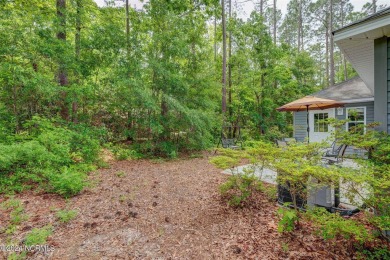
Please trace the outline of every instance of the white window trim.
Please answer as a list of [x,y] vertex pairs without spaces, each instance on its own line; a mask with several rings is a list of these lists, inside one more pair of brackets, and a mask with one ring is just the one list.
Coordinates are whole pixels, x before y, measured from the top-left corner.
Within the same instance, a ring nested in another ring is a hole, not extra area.
[[[358,109],[363,109],[364,111],[364,126],[368,125],[366,123],[367,118],[365,117],[367,116],[366,113],[366,106],[361,106],[363,107],[346,107],[346,120],[348,120],[349,113],[348,112],[349,110]],[[348,121],[345,125],[345,128],[348,133],[348,123],[349,123]],[[364,133],[366,133],[366,127],[364,127]]]
[[[330,128],[329,123],[327,124],[323,123],[325,127],[326,124],[327,126],[328,131],[324,132],[316,132],[315,129],[315,114],[327,114],[329,120],[330,117],[329,112],[326,112],[320,111],[318,112],[314,112],[313,115],[313,133],[328,133],[330,132]],[[325,120],[323,119],[319,121]]]

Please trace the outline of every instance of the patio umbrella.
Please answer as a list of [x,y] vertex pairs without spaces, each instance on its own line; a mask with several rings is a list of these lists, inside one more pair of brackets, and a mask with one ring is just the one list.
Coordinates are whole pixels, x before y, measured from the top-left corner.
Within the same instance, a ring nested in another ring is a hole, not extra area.
[[294,101],[277,108],[277,110],[281,112],[286,111],[291,111],[295,112],[302,111],[306,111],[307,113],[307,125],[308,143],[309,141],[309,134],[310,130],[309,125],[309,110],[321,110],[331,108],[340,107],[344,106],[344,103],[337,101],[328,99],[320,98],[313,96],[305,96],[305,97]]

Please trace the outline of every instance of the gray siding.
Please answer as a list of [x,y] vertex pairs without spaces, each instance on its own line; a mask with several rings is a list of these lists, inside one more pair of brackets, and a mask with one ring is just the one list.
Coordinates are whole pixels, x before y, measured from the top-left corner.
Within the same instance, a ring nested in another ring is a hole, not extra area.
[[387,38],[387,133],[390,134],[390,119],[389,121],[390,115],[390,64],[390,38]]
[[388,98],[390,74],[390,68],[388,65],[390,57],[390,53],[389,49],[390,45],[388,37],[383,37],[374,40],[374,76],[375,92],[374,90],[375,102],[374,108],[375,112],[375,121],[382,124],[376,128],[380,131],[386,131],[390,134],[390,127],[388,119],[390,112],[390,106]]
[[307,136],[307,114],[304,110],[304,112],[294,112],[294,136],[297,140],[299,142],[303,142]]
[[[294,112],[294,136],[298,142],[303,142],[306,137],[307,137],[307,133],[306,112]],[[336,119],[341,120],[346,120],[346,109],[352,107],[366,107],[366,124],[369,124],[375,122],[374,115],[374,101],[369,102],[351,103],[345,105],[343,108],[343,115],[338,115],[336,108],[335,115]],[[366,157],[366,151],[352,147],[348,147],[345,153],[345,156],[351,156]],[[390,119],[390,113],[389,116]],[[390,87],[390,82],[389,85]]]
[[[374,122],[374,100],[370,102],[354,103],[346,104],[344,108],[343,109],[343,115],[337,115],[337,109],[336,112],[336,118],[340,120],[345,120],[346,118],[346,109],[349,107],[366,107],[366,124],[369,124]],[[366,151],[352,147],[349,146],[345,152],[345,156],[349,156],[366,157]]]
[[370,101],[372,102],[367,102],[355,103],[345,104],[344,108],[343,109],[343,115],[337,115],[337,108],[336,111],[336,119],[341,120],[345,120],[346,118],[346,109],[350,107],[366,107],[366,124],[372,123],[375,121],[374,118],[374,101]]

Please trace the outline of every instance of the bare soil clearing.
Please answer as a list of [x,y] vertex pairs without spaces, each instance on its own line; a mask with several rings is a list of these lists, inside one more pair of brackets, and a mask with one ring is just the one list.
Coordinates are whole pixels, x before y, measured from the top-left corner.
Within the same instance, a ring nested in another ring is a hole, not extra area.
[[[340,259],[348,256],[346,251],[341,251],[312,235],[312,231],[310,227],[303,228],[293,237],[282,236],[277,231],[276,203],[267,200],[261,193],[257,195],[251,207],[242,209],[231,209],[221,199],[218,193],[218,186],[228,178],[208,162],[208,157],[207,158],[181,159],[165,162],[146,160],[113,162],[110,169],[101,169],[91,175],[92,186],[79,195],[67,201],[55,195],[26,192],[15,196],[24,203],[29,219],[21,224],[13,237],[21,241],[32,228],[52,224],[55,232],[49,237],[48,244],[55,247],[55,251],[47,255],[37,254],[29,254],[29,259],[173,259],[287,259]],[[66,208],[78,210],[78,217],[66,224],[59,224],[55,217],[56,209]],[[0,209],[0,226],[8,225],[9,220],[9,212]],[[6,239],[6,234],[0,234],[0,245]],[[5,199],[1,196],[0,202]]]

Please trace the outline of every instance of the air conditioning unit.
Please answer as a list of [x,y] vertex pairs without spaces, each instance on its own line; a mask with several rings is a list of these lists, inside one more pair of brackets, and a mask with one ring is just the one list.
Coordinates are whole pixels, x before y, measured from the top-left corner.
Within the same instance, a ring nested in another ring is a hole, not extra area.
[[328,185],[321,185],[321,184],[317,179],[313,178],[312,177],[310,181],[309,179],[308,192],[308,196],[307,203],[309,207],[312,206],[320,206],[328,208],[337,206],[339,206],[334,204],[336,204],[335,191],[333,187]]

